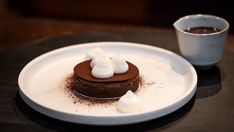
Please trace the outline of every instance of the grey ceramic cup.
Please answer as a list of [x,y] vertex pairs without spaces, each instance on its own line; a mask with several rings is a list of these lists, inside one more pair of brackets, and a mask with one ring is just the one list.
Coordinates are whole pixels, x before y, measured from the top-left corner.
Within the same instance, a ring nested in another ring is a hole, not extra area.
[[[191,15],[185,16],[177,20],[173,25],[176,30],[176,33],[179,46],[181,54],[184,57],[195,66],[204,67],[209,67],[214,65],[219,62],[222,56],[226,39],[228,32],[229,27],[229,23],[224,19],[216,16],[203,14],[194,14],[196,15]],[[189,28],[193,28],[194,27],[213,27],[219,29],[220,31],[212,33],[202,34],[190,33],[183,30],[185,30]]]

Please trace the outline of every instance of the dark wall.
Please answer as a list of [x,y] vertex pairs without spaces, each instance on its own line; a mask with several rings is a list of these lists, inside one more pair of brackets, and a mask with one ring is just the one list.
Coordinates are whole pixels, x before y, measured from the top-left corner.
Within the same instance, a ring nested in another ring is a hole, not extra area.
[[192,14],[210,14],[219,16],[224,18],[228,20],[231,26],[231,30],[233,31],[234,16],[231,12],[232,9],[230,0],[221,0],[217,1],[211,0],[175,0],[171,1],[167,0],[9,0],[9,4],[12,9],[18,10],[21,14],[25,16],[42,17],[47,17],[59,19],[67,19],[87,21],[104,22],[118,23],[133,24],[137,24],[155,26],[171,27],[173,22],[179,18],[185,15]]

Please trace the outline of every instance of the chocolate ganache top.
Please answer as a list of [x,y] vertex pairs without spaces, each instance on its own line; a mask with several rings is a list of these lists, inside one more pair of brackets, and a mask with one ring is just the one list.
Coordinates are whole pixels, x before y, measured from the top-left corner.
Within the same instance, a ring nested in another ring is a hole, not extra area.
[[113,74],[115,75],[109,78],[102,79],[93,77],[91,73],[92,68],[90,66],[91,60],[87,60],[87,61],[82,62],[78,64],[74,67],[74,73],[75,77],[78,77],[85,80],[93,82],[100,82],[104,83],[103,82],[107,83],[110,82],[117,82],[124,81],[135,78],[135,77],[139,76],[139,71],[137,67],[136,66],[129,62],[127,62],[128,66],[129,66],[129,70],[125,73],[121,74]]

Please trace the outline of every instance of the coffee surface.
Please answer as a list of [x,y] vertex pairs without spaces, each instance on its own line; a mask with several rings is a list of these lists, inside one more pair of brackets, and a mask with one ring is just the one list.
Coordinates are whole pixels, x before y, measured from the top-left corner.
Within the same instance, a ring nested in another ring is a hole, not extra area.
[[193,28],[188,28],[184,30],[186,32],[198,34],[205,34],[219,32],[220,30],[220,29],[213,27],[191,27]]

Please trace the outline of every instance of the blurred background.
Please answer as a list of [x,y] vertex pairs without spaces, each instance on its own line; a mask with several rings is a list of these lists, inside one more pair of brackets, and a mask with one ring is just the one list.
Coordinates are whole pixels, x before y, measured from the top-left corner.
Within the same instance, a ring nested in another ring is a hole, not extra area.
[[[229,6],[232,5],[230,0],[215,1],[213,0],[176,0],[172,1],[166,0],[0,0],[0,17],[5,19],[9,19],[23,17],[35,17],[46,18],[71,20],[89,22],[112,23],[125,24],[140,25],[153,26],[168,27],[172,27],[172,23],[180,17],[184,16],[184,15],[201,13],[217,15],[226,19],[231,23],[233,23],[234,16],[231,12],[232,7]],[[233,27],[230,28],[233,30]]]

